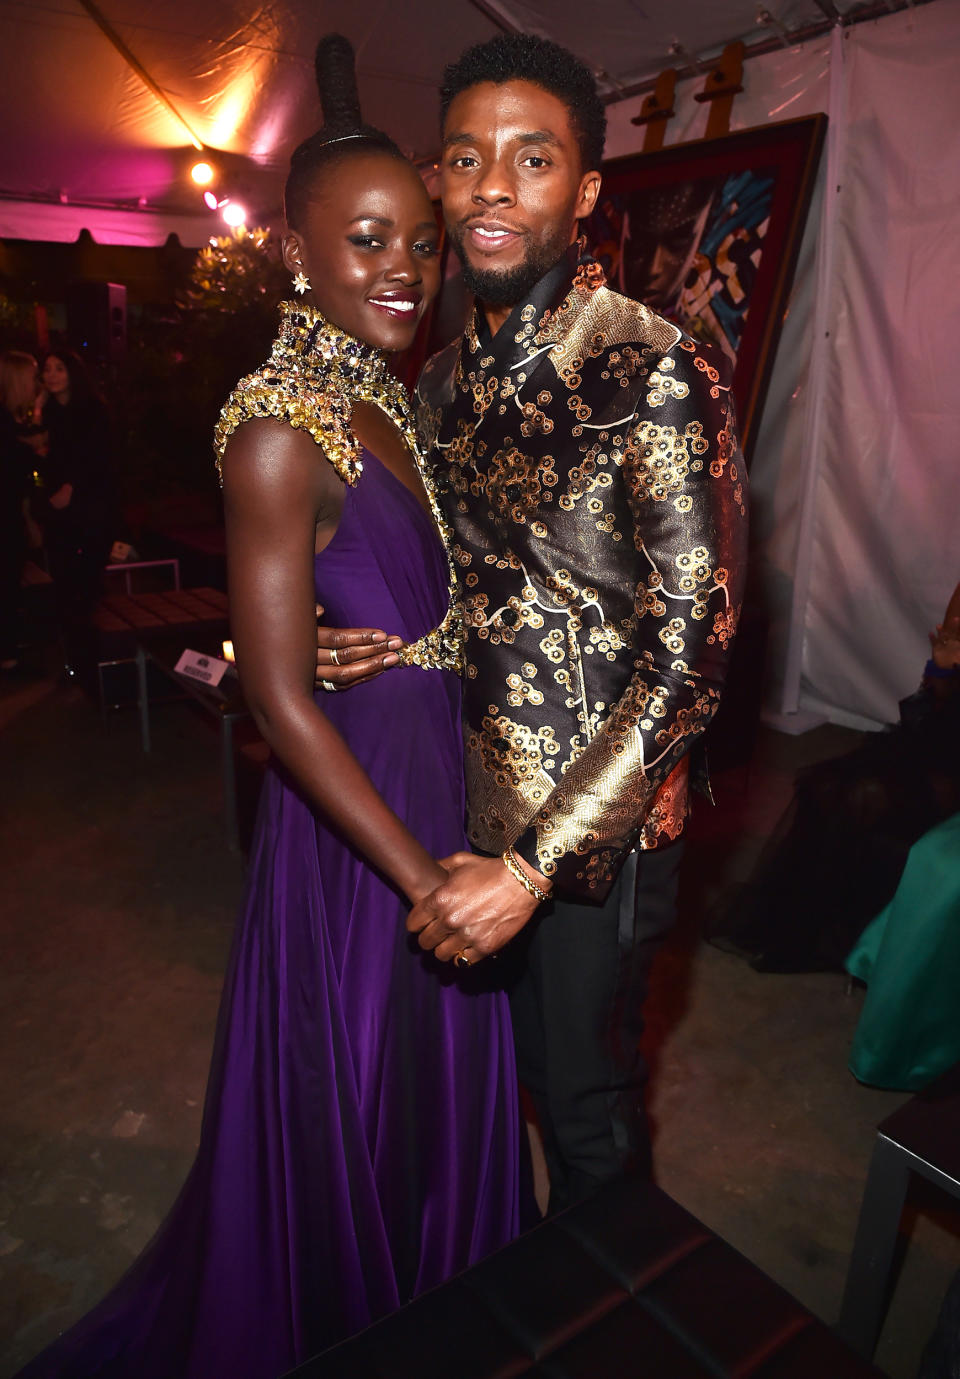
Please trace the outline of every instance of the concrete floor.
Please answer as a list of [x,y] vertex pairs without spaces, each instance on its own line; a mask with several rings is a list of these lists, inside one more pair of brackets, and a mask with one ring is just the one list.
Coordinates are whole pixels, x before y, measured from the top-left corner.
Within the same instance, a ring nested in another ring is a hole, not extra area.
[[[0,686],[0,847],[4,904],[0,932],[0,1065],[3,1093],[0,1121],[0,1374],[8,1375],[97,1300],[151,1236],[185,1176],[195,1148],[220,982],[242,883],[242,863],[223,846],[216,738],[185,704],[154,709],[154,754],[141,756],[135,713],[115,712],[104,723],[83,695],[42,678]],[[822,730],[798,739],[763,731],[751,770],[730,772],[716,782],[720,808],[701,810],[688,848],[682,921],[658,965],[649,1012],[658,1177],[664,1188],[829,1322],[836,1316],[875,1124],[905,1097],[860,1087],[845,1069],[846,1054],[861,1002],[838,975],[765,976],[699,940],[700,917],[711,900],[748,866],[788,796],[796,765],[841,751],[852,739],[840,730]],[[892,1379],[912,1379],[947,1282],[960,1263],[960,1215],[946,1199],[918,1196],[908,1215],[909,1242],[876,1359]]]

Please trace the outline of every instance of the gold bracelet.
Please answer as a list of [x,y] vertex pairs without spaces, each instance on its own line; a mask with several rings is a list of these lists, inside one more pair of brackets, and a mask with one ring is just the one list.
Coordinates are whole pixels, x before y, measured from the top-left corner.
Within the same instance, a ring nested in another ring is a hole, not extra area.
[[509,846],[501,857],[506,868],[517,881],[523,886],[526,891],[540,903],[547,901],[550,895],[528,876],[517,860],[513,847]]

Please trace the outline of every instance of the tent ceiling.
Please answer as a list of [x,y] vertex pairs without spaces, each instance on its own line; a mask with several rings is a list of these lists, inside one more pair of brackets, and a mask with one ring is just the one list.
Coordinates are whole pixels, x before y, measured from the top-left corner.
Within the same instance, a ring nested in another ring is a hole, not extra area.
[[[730,39],[757,37],[757,0],[689,0],[669,8],[637,0],[386,0],[351,6],[340,0],[205,0],[162,0],[100,0],[100,13],[206,147],[225,154],[223,171],[231,192],[246,199],[255,214],[266,214],[277,206],[280,181],[291,150],[319,121],[310,59],[317,37],[327,29],[341,29],[355,42],[366,119],[388,130],[416,158],[431,158],[437,150],[436,87],[441,68],[466,46],[506,28],[542,33],[572,48],[598,72],[606,90],[614,93],[684,59],[670,56],[671,43],[700,56],[713,55]],[[195,155],[184,128],[119,53],[80,0],[0,0],[1,108],[5,136],[0,161],[0,196],[137,207],[184,213],[199,211],[199,194],[186,177]],[[787,31],[822,20],[831,0],[768,0],[767,9]],[[835,0],[841,13],[862,8],[853,0]]]

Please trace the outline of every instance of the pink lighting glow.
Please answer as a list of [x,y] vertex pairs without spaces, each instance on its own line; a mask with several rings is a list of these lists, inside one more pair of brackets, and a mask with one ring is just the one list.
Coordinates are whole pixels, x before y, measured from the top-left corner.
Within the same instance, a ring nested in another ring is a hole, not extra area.
[[222,209],[222,215],[226,224],[232,227],[236,227],[245,224],[247,216],[246,210],[239,203],[233,202],[228,202]]
[[207,190],[203,195],[204,204],[211,210],[216,210],[218,207],[218,199],[214,192]]

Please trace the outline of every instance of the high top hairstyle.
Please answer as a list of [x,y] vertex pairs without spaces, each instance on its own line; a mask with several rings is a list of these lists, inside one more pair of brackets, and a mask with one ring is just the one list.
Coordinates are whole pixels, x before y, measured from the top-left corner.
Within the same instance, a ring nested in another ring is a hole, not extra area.
[[315,71],[324,123],[319,130],[301,143],[293,153],[284,192],[284,212],[287,223],[293,229],[302,229],[311,190],[317,177],[326,173],[344,159],[363,153],[379,152],[406,162],[404,154],[388,135],[362,121],[355,71],[355,57],[353,47],[345,37],[331,32],[320,39],[315,54]]
[[579,148],[582,172],[599,170],[602,162],[607,122],[604,106],[592,73],[572,52],[551,41],[528,34],[503,34],[466,50],[459,59],[445,69],[441,87],[441,127],[445,122],[448,110],[454,98],[462,92],[481,83],[501,84],[521,80],[537,85],[560,100],[566,107]]

